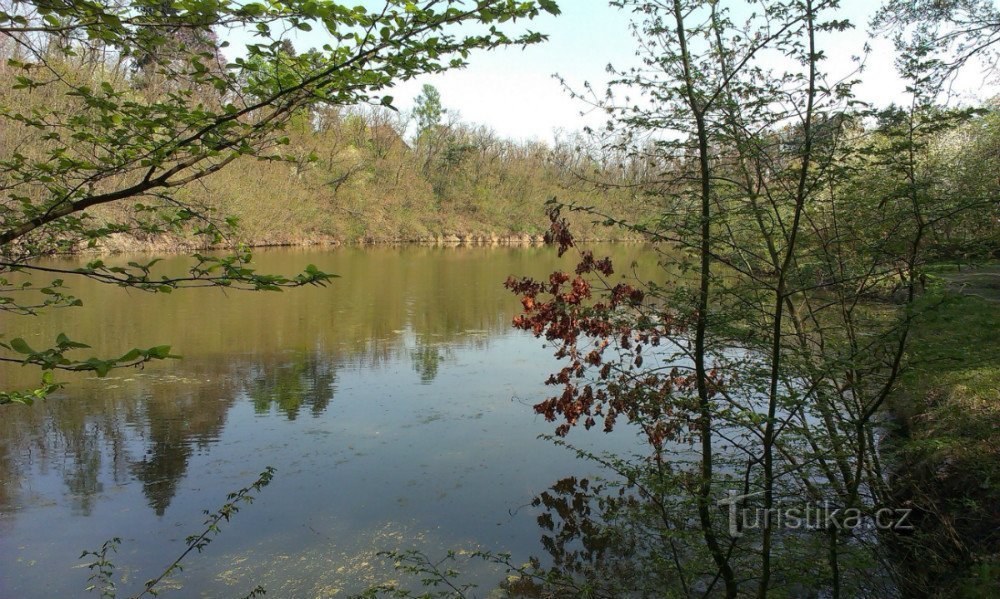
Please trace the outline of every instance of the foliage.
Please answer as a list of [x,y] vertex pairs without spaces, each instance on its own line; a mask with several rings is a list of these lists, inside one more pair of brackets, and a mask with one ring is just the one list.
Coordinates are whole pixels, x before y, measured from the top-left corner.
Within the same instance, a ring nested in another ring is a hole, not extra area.
[[[611,3],[631,13],[641,67],[617,72],[607,95],[576,93],[610,115],[608,124],[585,149],[591,165],[613,156],[626,175],[598,181],[596,189],[632,189],[645,205],[623,213],[553,199],[547,240],[566,252],[577,246],[568,217],[582,215],[644,238],[662,252],[664,276],[655,281],[616,277],[621,267],[580,248],[574,266],[539,279],[510,277],[506,285],[523,303],[514,327],[544,338],[564,365],[546,381],[556,389],[534,409],[554,425],[558,443],[577,427],[637,431],[648,453],[633,457],[586,455],[614,473],[608,482],[563,480],[536,501],[551,567],[526,574],[525,596],[727,596],[756,595],[893,596],[907,592],[914,580],[893,549],[912,533],[905,521],[913,506],[899,496],[895,470],[879,447],[887,402],[909,371],[913,332],[940,307],[926,292],[929,260],[986,258],[997,254],[997,204],[995,108],[953,109],[935,105],[944,80],[924,49],[901,45],[900,69],[909,82],[907,105],[873,111],[853,96],[853,76],[835,80],[824,70],[828,41],[851,27],[831,0],[755,2],[753,13],[738,20],[723,2],[692,0],[662,2],[619,0]],[[990,528],[989,516],[979,511],[970,526]],[[825,506],[827,513],[803,525],[803,515]],[[963,10],[979,3],[943,3]]]
[[[383,91],[392,81],[460,65],[469,50],[542,40],[536,33],[510,39],[491,24],[558,10],[551,2],[481,2],[464,12],[459,2],[389,3],[383,13],[312,3],[136,10],[96,6],[104,27],[89,22],[95,7],[38,7],[38,15],[5,14],[7,34],[35,51],[28,58],[10,49],[11,88],[31,111],[3,107],[0,116],[31,133],[14,139],[14,149],[40,138],[40,155],[15,150],[1,165],[9,201],[0,214],[5,269],[39,273],[53,270],[33,263],[39,256],[123,233],[191,232],[217,243],[235,222],[220,223],[192,190],[171,191],[225,168],[264,169],[324,190],[322,211],[354,215],[359,239],[426,215],[418,235],[450,227],[441,214],[460,215],[465,226],[521,222],[540,184],[586,192],[550,204],[548,239],[564,253],[575,247],[574,224],[591,219],[684,255],[663,263],[663,280],[613,280],[617,266],[582,249],[575,266],[540,280],[513,277],[506,282],[524,306],[514,326],[552,343],[564,366],[547,381],[558,390],[534,409],[555,425],[558,444],[577,427],[638,430],[647,454],[630,457],[586,455],[614,473],[608,481],[564,479],[536,500],[552,566],[514,564],[505,554],[471,553],[509,571],[508,593],[542,596],[799,595],[807,589],[830,597],[929,593],[939,569],[960,562],[931,544],[949,536],[912,534],[879,518],[912,506],[879,445],[886,405],[920,364],[912,340],[945,304],[927,292],[930,260],[995,257],[998,251],[997,107],[952,109],[935,104],[950,77],[971,59],[996,54],[996,9],[987,2],[889,1],[876,23],[899,33],[900,69],[909,82],[906,105],[874,111],[853,96],[854,76],[836,80],[825,69],[830,38],[851,28],[835,0],[760,0],[740,19],[717,0],[613,0],[632,15],[641,67],[613,73],[612,92],[591,101],[610,117],[606,130],[553,149],[499,142],[488,132],[446,122],[439,93],[427,87],[415,113],[420,134],[410,149],[401,138],[407,126],[384,111],[344,111],[349,104],[393,104]],[[901,455],[940,466],[942,453],[992,477],[970,454],[992,450],[989,407],[978,392],[955,389],[913,426],[913,443]],[[292,279],[256,274],[240,253],[227,259],[197,255],[189,277],[153,276],[150,263],[111,268],[98,261],[70,274],[153,292],[203,285],[273,290],[328,281],[315,267]],[[385,554],[431,589],[420,595],[386,584],[368,595],[461,597],[472,591],[445,559],[406,552]],[[4,345],[25,363],[51,368],[102,370],[169,356],[169,349],[135,350],[116,360],[74,362],[63,354],[80,346],[63,335],[50,350],[36,351],[19,338]],[[211,41],[212,26],[251,26],[262,40],[231,64],[221,64]],[[303,30],[322,22],[338,45],[296,54],[270,31],[279,20]],[[305,395],[296,371],[277,387],[258,387],[260,410],[275,400],[292,417]],[[14,313],[77,303],[55,280],[38,303],[3,301]],[[993,525],[989,483],[982,502],[975,493],[958,494],[975,505],[962,531]],[[784,526],[777,514],[832,505],[834,513],[812,526]],[[892,559],[899,548],[934,558],[925,581]],[[145,201],[122,212],[107,211],[99,225],[78,212],[135,196]],[[490,33],[460,37],[445,33],[462,21],[486,23]],[[113,544],[94,553],[95,588],[101,584]],[[947,515],[949,506],[915,491],[931,516]],[[82,51],[111,47],[114,66]],[[384,190],[385,205],[369,211],[370,190]],[[211,539],[193,536],[181,558]],[[162,22],[184,29],[185,35],[165,36]],[[37,392],[1,396],[22,403]],[[97,85],[82,71],[97,63]],[[224,516],[221,511],[207,521],[207,534]]]
[[422,87],[422,92],[415,100],[415,106],[413,110],[414,116],[417,120],[417,126],[418,136],[428,130],[438,126],[445,111],[442,107],[440,94],[434,86],[426,84]]
[[920,63],[924,77],[930,78],[938,89],[951,89],[946,87],[967,65],[979,62],[988,77],[997,78],[1000,62],[1000,8],[991,0],[889,0],[883,4],[873,21],[873,25],[879,30],[893,34],[897,47],[907,57]]
[[[878,448],[877,431],[887,399],[906,370],[911,330],[935,305],[917,301],[926,283],[925,262],[942,255],[991,255],[998,187],[988,176],[946,176],[938,153],[962,131],[979,130],[990,111],[939,109],[933,81],[916,55],[904,56],[904,74],[911,78],[909,107],[865,112],[853,98],[850,79],[828,85],[820,34],[843,31],[851,25],[836,16],[837,2],[761,2],[759,15],[739,24],[719,2],[617,3],[634,11],[643,67],[619,74],[613,85],[626,91],[595,101],[612,116],[602,146],[652,166],[637,183],[659,210],[644,220],[555,202],[549,239],[566,251],[576,245],[561,212],[583,212],[662,244],[685,247],[691,261],[663,264],[688,270],[681,280],[612,282],[612,264],[581,250],[574,272],[555,272],[546,280],[510,279],[507,286],[522,298],[524,312],[513,325],[546,338],[566,365],[548,380],[558,393],[534,406],[565,437],[575,426],[613,428],[623,419],[645,439],[650,457],[616,469],[659,521],[634,510],[628,521],[645,523],[649,545],[631,544],[644,568],[624,578],[640,596],[645,581],[659,581],[661,592],[683,596],[695,589],[727,595],[793,593],[805,587],[835,596],[896,593],[908,582],[905,566],[887,560],[888,546],[907,533],[896,526],[880,526],[878,514],[908,509],[893,492],[890,472]],[[838,516],[802,528],[800,515],[820,505],[835,506]],[[961,229],[991,233],[964,237],[968,245],[943,240]],[[812,579],[798,577],[792,563],[806,563]],[[796,526],[784,526],[780,514],[797,513]],[[794,66],[775,70],[775,53]],[[645,100],[615,103],[629,93]],[[618,533],[629,526],[612,519]]]
[[30,405],[35,401],[39,399],[43,399],[50,394],[62,388],[62,384],[55,382],[54,378],[51,372],[47,372],[42,375],[42,386],[36,389],[7,391],[0,392],[0,405],[11,403],[17,403],[25,405]]
[[[187,277],[152,273],[152,263],[109,268],[97,260],[81,270],[38,265],[39,257],[89,246],[116,234],[160,235],[184,230],[218,245],[229,237],[237,221],[185,195],[183,190],[241,159],[287,162],[288,129],[315,109],[372,103],[390,106],[393,98],[384,92],[397,81],[461,66],[472,51],[541,42],[545,36],[529,30],[509,35],[502,29],[519,20],[559,11],[554,2],[434,0],[419,4],[403,0],[387,0],[379,10],[327,1],[297,0],[275,4],[221,1],[139,2],[8,2],[0,6],[0,52],[4,89],[0,115],[5,137],[0,159],[0,307],[11,313],[29,313],[46,306],[79,304],[61,292],[62,282],[35,286],[31,277],[51,273],[68,278],[83,276],[106,283],[151,292],[168,292],[179,287],[210,286],[269,290],[327,283],[333,276],[312,267],[293,277],[260,274],[249,266],[250,254],[240,247],[228,257],[195,255]],[[63,355],[68,346],[30,352],[16,339],[6,346],[28,358],[6,357],[23,363],[106,373],[110,367],[139,364],[168,356],[167,350],[134,350],[118,360],[71,361]],[[296,54],[288,43],[288,32],[315,29],[324,31],[325,45]],[[220,32],[226,37],[247,36],[250,40],[230,61],[222,55],[230,41],[218,41]],[[22,301],[33,293],[52,296],[41,302]],[[461,28],[470,23],[481,26],[473,32]]]
[[91,584],[85,589],[89,592],[99,590],[102,597],[114,598],[116,594],[116,585],[114,581],[114,564],[110,558],[110,554],[116,553],[122,541],[118,536],[103,543],[100,549],[93,551],[84,550],[81,554],[80,559],[92,556],[95,560],[86,565],[92,573],[88,580]]
[[[241,159],[206,181],[204,187],[192,187],[183,193],[220,211],[240,213],[238,240],[258,245],[333,242],[358,243],[464,241],[483,243],[521,242],[525,235],[541,237],[545,225],[539,221],[545,198],[553,196],[610,211],[641,206],[641,200],[625,189],[596,190],[575,171],[579,167],[608,176],[619,169],[618,163],[591,161],[576,149],[581,139],[563,138],[552,145],[505,140],[491,130],[449,118],[432,133],[407,142],[408,116],[377,108],[319,111],[314,121],[288,131],[290,163],[259,163]],[[101,243],[107,249],[175,248],[198,242],[187,235],[116,237]],[[580,216],[573,223],[586,236],[628,238],[623,232],[605,231],[591,225],[591,219]],[[280,187],[287,201],[275,202],[272,189]]]

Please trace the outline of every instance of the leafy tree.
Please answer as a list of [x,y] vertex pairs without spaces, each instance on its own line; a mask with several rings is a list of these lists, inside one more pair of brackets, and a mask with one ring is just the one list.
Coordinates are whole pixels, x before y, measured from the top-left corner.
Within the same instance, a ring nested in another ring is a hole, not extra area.
[[417,120],[418,136],[440,125],[442,116],[446,111],[442,107],[440,92],[433,86],[429,84],[425,84],[422,88],[422,93],[416,97],[415,101],[414,114]]
[[948,83],[966,64],[979,62],[988,76],[997,77],[1000,64],[1000,8],[994,0],[889,0],[883,4],[872,23],[876,29],[894,33],[896,45],[907,59],[918,61],[925,76],[930,77],[937,86]]
[[[452,127],[442,125],[442,118],[448,111],[442,108],[440,93],[434,86],[427,84],[422,87],[422,93],[416,97],[413,113],[417,120],[417,136],[415,141],[418,151],[422,156],[422,170],[424,175],[430,177],[434,174],[452,142]],[[439,202],[444,186],[443,176],[438,176],[434,182],[434,193]]]
[[[544,36],[531,30],[509,35],[500,26],[544,12],[559,13],[554,2],[525,0],[432,0],[421,3],[387,0],[376,10],[323,0],[291,0],[279,3],[149,0],[122,3],[98,0],[85,2],[21,2],[3,5],[0,15],[3,95],[0,110],[5,130],[18,132],[2,142],[0,166],[0,309],[13,314],[33,314],[45,308],[79,305],[81,300],[68,294],[66,280],[81,277],[142,291],[168,292],[181,287],[204,286],[265,290],[327,283],[333,276],[312,266],[292,277],[257,273],[250,265],[251,254],[243,248],[224,256],[194,254],[188,273],[182,276],[154,272],[156,261],[114,267],[96,259],[78,269],[43,266],[36,261],[45,255],[96,246],[111,235],[145,236],[186,230],[212,245],[228,240],[237,220],[186,199],[181,190],[245,156],[269,162],[285,160],[286,126],[296,114],[314,107],[393,103],[386,91],[397,81],[462,66],[470,51],[543,41]],[[86,346],[63,335],[49,348],[32,348],[23,339],[6,340],[0,360],[52,369],[93,371],[103,376],[112,368],[172,357],[167,346],[132,350],[116,358],[78,360],[69,354]],[[295,57],[286,44],[286,31],[323,30],[327,44]],[[213,47],[216,31],[224,38],[250,38],[231,63],[221,60],[218,50],[231,46],[226,40]],[[0,394],[0,402],[27,401],[54,389],[49,378],[43,389]],[[463,24],[481,24],[475,33],[463,33]],[[59,277],[35,283],[40,276]]]
[[[852,95],[852,77],[836,82],[824,70],[826,38],[852,26],[837,15],[837,1],[761,1],[749,18],[735,20],[726,4],[712,0],[620,1],[612,3],[634,12],[641,67],[617,74],[613,92],[594,102],[612,115],[599,149],[635,163],[639,180],[606,183],[640,189],[650,206],[646,213],[605,214],[590,207],[552,202],[550,239],[567,252],[576,244],[560,211],[580,211],[664,245],[660,280],[614,279],[616,265],[582,250],[576,266],[541,280],[511,278],[506,285],[521,297],[524,310],[513,325],[545,338],[565,365],[548,379],[556,393],[534,407],[565,436],[576,427],[614,429],[621,419],[638,428],[649,449],[646,459],[596,458],[622,480],[620,494],[638,502],[623,506],[611,492],[596,502],[603,507],[619,503],[618,521],[597,534],[577,535],[589,549],[588,537],[626,539],[618,550],[649,566],[626,574],[611,596],[643,595],[658,583],[661,595],[770,596],[814,589],[833,597],[878,595],[907,586],[907,571],[886,564],[882,581],[867,577],[867,570],[888,562],[884,548],[899,538],[894,530],[878,530],[881,545],[870,546],[877,510],[901,508],[877,442],[880,415],[905,368],[910,328],[922,315],[918,307],[931,231],[945,222],[995,203],[996,193],[964,198],[932,170],[930,147],[978,111],[943,111],[931,105],[939,84],[925,76],[920,52],[903,53],[900,63],[910,83],[911,106],[875,113],[862,109]],[[837,516],[806,526],[781,527],[777,513],[805,513],[809,505],[833,505],[872,525],[867,531]],[[567,532],[586,509],[578,513],[555,510],[564,522],[546,529]],[[577,557],[562,572],[584,572]],[[731,506],[727,531],[718,507]],[[879,302],[891,294],[900,309]],[[595,584],[605,584],[608,572],[599,571]],[[547,546],[557,563],[566,555]]]

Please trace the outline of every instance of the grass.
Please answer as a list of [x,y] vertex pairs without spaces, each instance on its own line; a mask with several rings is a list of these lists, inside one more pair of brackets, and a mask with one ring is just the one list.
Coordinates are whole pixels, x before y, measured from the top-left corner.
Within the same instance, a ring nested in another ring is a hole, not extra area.
[[1000,597],[1000,447],[1000,302],[972,295],[963,295],[947,289],[922,299],[924,309],[913,330],[907,368],[891,406],[901,425],[901,434],[895,446],[900,463],[894,484],[901,496],[918,514],[916,533],[903,551],[916,593],[953,597]]

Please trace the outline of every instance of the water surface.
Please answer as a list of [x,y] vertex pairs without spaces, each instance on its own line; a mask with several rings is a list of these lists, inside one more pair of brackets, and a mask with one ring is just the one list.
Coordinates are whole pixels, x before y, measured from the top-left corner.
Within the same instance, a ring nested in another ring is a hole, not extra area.
[[[519,301],[501,287],[509,274],[543,276],[557,268],[573,268],[571,256],[559,260],[549,248],[400,248],[259,251],[255,261],[262,271],[292,274],[309,263],[342,276],[330,286],[268,294],[195,290],[157,296],[80,281],[68,281],[85,306],[52,311],[40,317],[0,316],[0,329],[7,337],[24,336],[33,347],[47,346],[60,331],[92,345],[97,355],[116,355],[128,349],[169,343],[184,359],[113,372],[108,378],[60,375],[72,384],[57,397],[30,407],[0,407],[0,598],[78,596],[88,583],[80,552],[117,535],[124,543],[114,560],[127,575],[118,596],[126,596],[179,555],[187,535],[198,531],[204,510],[219,507],[227,493],[248,484],[269,464],[279,472],[256,503],[243,509],[205,553],[191,559],[169,585],[183,589],[166,596],[235,597],[261,583],[275,597],[321,597],[344,595],[394,576],[374,553],[383,549],[419,549],[436,556],[451,548],[508,550],[521,559],[540,552],[532,498],[564,475],[591,475],[595,468],[536,436],[553,430],[529,408],[548,392],[542,383],[557,364],[542,342],[509,327]],[[654,257],[637,245],[606,248],[622,271],[635,261],[640,275],[653,276]],[[609,436],[595,431],[573,436],[576,444],[593,449],[630,449],[635,441],[625,430]],[[4,387],[30,386],[38,373],[4,366],[0,372]],[[183,257],[169,258],[166,268],[181,268]],[[493,573],[472,573],[488,584]]]

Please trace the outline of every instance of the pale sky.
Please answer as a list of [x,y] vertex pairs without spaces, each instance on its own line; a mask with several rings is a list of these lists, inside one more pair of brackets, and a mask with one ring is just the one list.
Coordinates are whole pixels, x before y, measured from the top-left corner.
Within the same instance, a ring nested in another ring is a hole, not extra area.
[[[563,15],[556,17],[547,15],[531,22],[530,28],[549,34],[549,41],[526,49],[502,49],[474,55],[465,69],[422,78],[399,85],[393,93],[398,108],[409,111],[424,82],[438,87],[445,107],[460,112],[463,120],[490,126],[503,136],[524,139],[552,140],[555,130],[579,131],[585,124],[601,125],[604,117],[595,113],[583,118],[580,113],[588,107],[578,100],[571,99],[552,75],[558,73],[577,89],[587,80],[600,90],[608,79],[606,67],[609,62],[617,67],[635,64],[635,43],[627,28],[630,14],[609,6],[607,0],[559,0]],[[880,3],[873,0],[843,0],[839,18],[848,18],[856,25],[854,30],[837,33],[835,44],[828,37],[825,49],[831,72],[847,74],[854,68],[851,57],[862,54],[865,42],[871,46],[861,84],[856,89],[857,98],[881,105],[903,100],[905,85],[895,72],[895,51],[890,39],[868,39],[867,25]],[[978,72],[969,72],[960,82],[965,88],[982,94]],[[740,2],[726,3],[734,7]]]
[[[557,17],[546,15],[529,22],[530,29],[549,34],[549,41],[525,49],[509,48],[472,54],[467,68],[423,77],[398,85],[387,93],[394,96],[396,108],[409,111],[423,84],[432,84],[440,91],[444,108],[460,113],[463,121],[489,126],[504,137],[551,141],[558,130],[570,132],[602,124],[604,117],[596,113],[580,116],[588,107],[580,101],[571,99],[553,75],[559,73],[576,89],[586,81],[602,92],[608,79],[606,66],[610,63],[621,69],[635,63],[635,43],[627,28],[630,15],[608,5],[607,0],[558,0],[562,13]],[[838,18],[851,19],[856,29],[829,36],[821,41],[829,58],[828,67],[831,74],[847,74],[855,67],[851,57],[862,54],[865,41],[871,46],[861,84],[855,89],[858,98],[881,105],[904,101],[904,84],[894,69],[895,52],[890,39],[869,39],[866,26],[879,3],[872,0],[843,0]],[[986,97],[998,92],[981,89],[982,77],[971,71],[960,82],[960,87]],[[726,4],[738,8],[742,2],[734,0]],[[305,46],[313,42],[324,43],[310,38]]]

